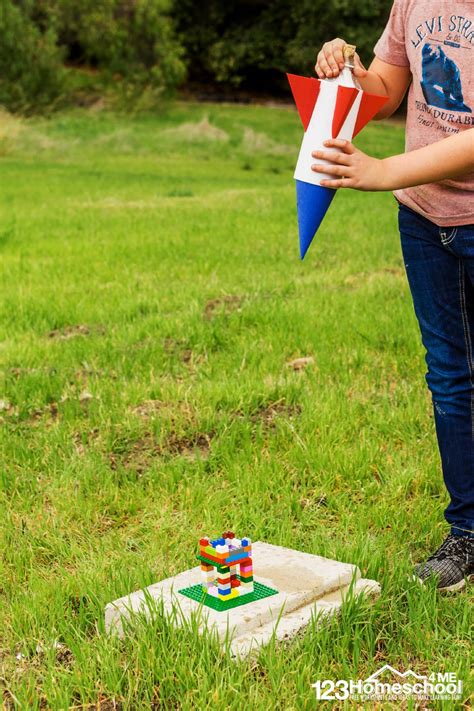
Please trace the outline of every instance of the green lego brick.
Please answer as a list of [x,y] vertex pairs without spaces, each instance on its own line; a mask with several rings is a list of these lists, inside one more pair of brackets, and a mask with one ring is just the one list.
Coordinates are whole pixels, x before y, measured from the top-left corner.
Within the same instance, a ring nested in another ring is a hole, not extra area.
[[225,573],[229,572],[230,570],[229,566],[219,564],[213,561],[209,560],[202,556],[198,555],[197,558],[202,562],[208,565],[212,565],[218,572]]
[[243,582],[252,582],[254,579],[253,575],[247,576],[245,576],[239,575],[238,578],[239,579]]
[[227,601],[215,597],[204,591],[201,584],[196,585],[178,590],[178,592],[195,601],[220,612],[224,611],[260,600],[278,593],[278,590],[269,587],[256,581],[253,592],[237,596]]

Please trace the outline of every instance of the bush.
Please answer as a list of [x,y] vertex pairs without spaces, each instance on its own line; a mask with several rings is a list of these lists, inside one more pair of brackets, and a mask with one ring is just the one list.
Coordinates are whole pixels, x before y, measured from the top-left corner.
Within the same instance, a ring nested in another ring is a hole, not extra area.
[[26,10],[10,0],[0,0],[0,104],[12,111],[30,112],[44,109],[57,101],[64,90],[64,71],[62,65],[62,51],[56,46],[56,34],[52,28],[43,32],[33,21]]
[[59,37],[61,42],[68,47],[69,59],[76,64],[87,64],[111,75],[116,75],[130,83],[140,86],[150,86],[156,89],[167,91],[174,88],[184,78],[185,68],[182,58],[183,51],[174,34],[173,24],[169,14],[171,3],[167,0],[80,0],[49,0],[57,15]]
[[0,103],[11,111],[39,111],[75,96],[77,81],[63,68],[63,59],[69,65],[95,69],[100,72],[99,84],[102,88],[108,79],[112,80],[120,93],[135,101],[143,91],[156,93],[169,92],[184,78],[185,68],[182,49],[174,33],[169,0],[50,0],[0,0]]

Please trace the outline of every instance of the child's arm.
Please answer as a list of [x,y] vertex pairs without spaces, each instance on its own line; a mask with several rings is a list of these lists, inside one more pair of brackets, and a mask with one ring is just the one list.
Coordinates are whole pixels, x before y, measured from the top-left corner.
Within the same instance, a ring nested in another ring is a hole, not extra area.
[[[356,53],[355,59],[353,73],[363,90],[369,93],[389,96],[389,100],[375,117],[376,120],[388,117],[394,113],[400,104],[411,81],[411,73],[408,66],[400,66],[387,63],[375,57],[367,71]],[[346,43],[342,39],[338,38],[324,44],[318,55],[315,69],[320,79],[337,77],[344,66],[343,48]]]
[[350,142],[338,139],[330,139],[323,144],[328,147],[342,149],[338,154],[333,151],[314,151],[311,156],[333,162],[328,164],[313,164],[312,169],[317,172],[330,174],[331,178],[320,182],[322,186],[333,188],[350,188],[368,191],[382,191],[395,190],[438,181],[462,175],[474,169],[474,127],[414,151],[381,159],[372,158],[356,148]]

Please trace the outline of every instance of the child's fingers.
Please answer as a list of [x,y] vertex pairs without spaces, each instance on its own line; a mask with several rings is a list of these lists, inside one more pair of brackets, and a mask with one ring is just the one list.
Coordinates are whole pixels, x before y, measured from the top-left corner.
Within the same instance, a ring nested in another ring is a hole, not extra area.
[[331,180],[327,179],[321,180],[320,185],[324,187],[335,188],[333,189],[344,188],[348,188],[353,187],[353,183],[351,178],[340,178],[336,179]]
[[332,76],[339,76],[340,68],[335,58],[332,45],[330,43],[329,46],[325,45],[323,47],[323,51],[326,62],[329,66]]
[[328,174],[334,176],[349,177],[348,174],[350,172],[350,168],[347,166],[338,165],[330,164],[313,164],[310,169],[315,172]]
[[355,56],[354,67],[353,71],[355,76],[357,77],[361,77],[361,78],[367,75],[368,71],[364,66],[360,59],[359,55],[356,52]]
[[316,72],[320,78],[331,77],[337,77],[344,65],[343,49],[345,42],[339,38],[335,38],[335,39],[325,43],[318,55],[315,67]]
[[327,59],[325,54],[321,51],[318,56],[318,62],[317,60],[316,70],[320,78],[331,77],[333,76],[333,71],[330,66]]
[[321,151],[317,150],[312,152],[312,157],[317,158],[328,161],[333,164],[340,165],[350,165],[351,161],[350,154],[338,152],[330,151]]
[[341,149],[345,153],[349,155],[354,154],[356,150],[351,142],[343,139],[329,139],[324,141],[324,145],[328,147],[333,147]]
[[333,55],[335,60],[340,68],[344,67],[344,62],[343,49],[342,51],[343,44],[342,40],[337,40],[332,44],[333,50]]

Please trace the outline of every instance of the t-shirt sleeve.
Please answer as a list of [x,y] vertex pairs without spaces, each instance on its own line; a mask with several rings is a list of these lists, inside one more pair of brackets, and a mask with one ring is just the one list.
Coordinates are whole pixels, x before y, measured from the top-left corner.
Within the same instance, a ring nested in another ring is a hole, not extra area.
[[395,0],[391,12],[388,22],[383,33],[374,48],[374,53],[376,57],[387,63],[400,66],[409,66],[409,61],[406,50],[405,33],[405,20],[406,0]]

